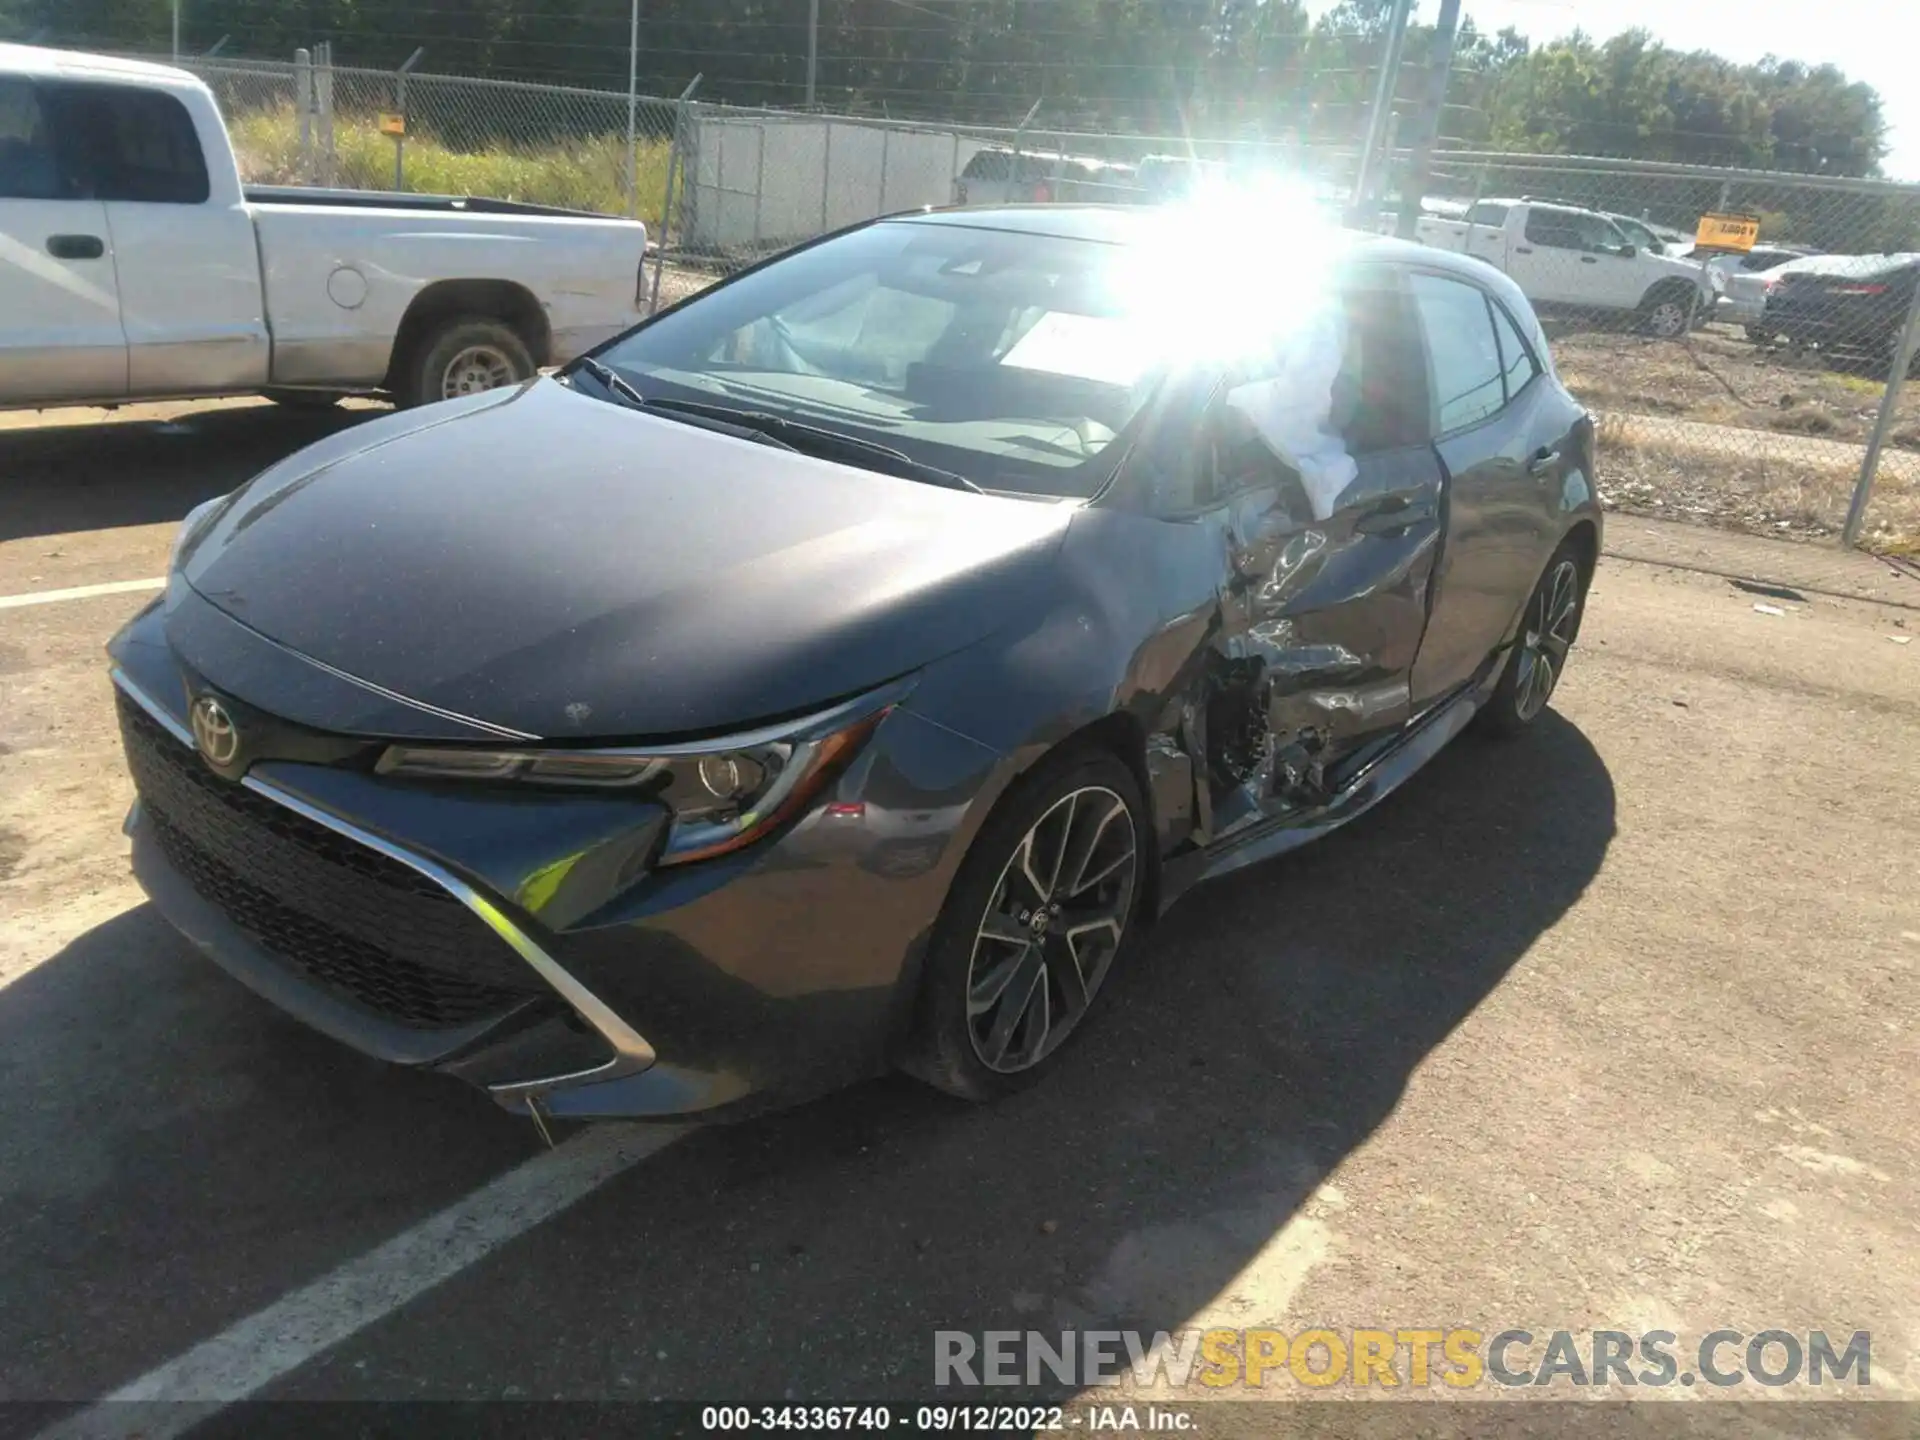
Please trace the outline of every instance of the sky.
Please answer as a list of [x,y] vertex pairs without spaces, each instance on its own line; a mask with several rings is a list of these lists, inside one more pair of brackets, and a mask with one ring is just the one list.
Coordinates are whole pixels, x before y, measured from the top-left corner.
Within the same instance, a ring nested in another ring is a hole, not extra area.
[[[1920,182],[1920,82],[1916,82],[1913,41],[1897,19],[1903,0],[1718,0],[1609,0],[1603,7],[1566,0],[1463,0],[1463,12],[1487,35],[1510,25],[1536,42],[1550,40],[1579,27],[1599,41],[1632,28],[1643,28],[1672,50],[1711,50],[1741,64],[1758,60],[1768,53],[1812,64],[1833,63],[1850,78],[1872,84],[1882,98],[1890,148],[1882,167],[1889,178]],[[1415,18],[1430,23],[1438,9],[1434,0],[1417,0]],[[1315,15],[1333,6],[1325,0],[1309,0],[1308,9]]]

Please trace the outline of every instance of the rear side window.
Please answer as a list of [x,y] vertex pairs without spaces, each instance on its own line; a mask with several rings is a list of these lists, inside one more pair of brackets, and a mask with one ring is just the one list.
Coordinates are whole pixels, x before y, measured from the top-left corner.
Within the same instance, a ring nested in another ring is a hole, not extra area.
[[1498,227],[1505,226],[1510,209],[1509,205],[1496,202],[1478,202],[1471,207],[1466,218],[1468,223]]
[[62,193],[51,127],[45,116],[38,91],[29,81],[0,77],[0,199],[61,199]]
[[1472,285],[1428,273],[1414,272],[1410,277],[1410,286],[1426,339],[1435,431],[1439,436],[1469,427],[1499,411],[1505,403],[1504,367],[1486,296]]
[[185,204],[203,204],[209,197],[209,181],[201,146],[186,108],[174,96],[154,90],[91,84],[62,84],[44,87],[43,100],[54,127],[62,165],[79,195],[104,201]]
[[1511,402],[1540,371],[1537,360],[1504,307],[1495,301],[1491,307],[1505,378],[1505,398]]

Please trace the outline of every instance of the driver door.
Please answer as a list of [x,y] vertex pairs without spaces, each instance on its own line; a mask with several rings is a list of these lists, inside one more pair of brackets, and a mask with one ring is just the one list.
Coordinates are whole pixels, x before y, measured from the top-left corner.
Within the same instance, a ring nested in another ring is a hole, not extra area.
[[1430,579],[1440,535],[1444,472],[1427,435],[1425,358],[1402,277],[1389,267],[1358,271],[1340,299],[1345,343],[1329,419],[1348,462],[1344,468],[1308,476],[1249,425],[1236,393],[1268,376],[1233,375],[1204,422],[1201,502],[1218,532],[1226,561],[1220,605],[1230,675],[1215,703],[1225,703],[1225,729],[1262,731],[1279,771],[1247,794],[1272,813],[1298,805],[1281,772],[1294,761],[1318,768],[1405,724],[1411,715],[1410,679],[1426,623]]

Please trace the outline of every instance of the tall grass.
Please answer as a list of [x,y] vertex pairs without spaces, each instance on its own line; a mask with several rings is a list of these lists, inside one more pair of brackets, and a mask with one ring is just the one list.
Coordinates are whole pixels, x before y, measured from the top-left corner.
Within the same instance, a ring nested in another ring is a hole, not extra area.
[[[479,151],[451,149],[429,133],[415,133],[405,143],[404,188],[407,192],[480,196],[624,215],[628,213],[624,135],[606,134],[527,145],[501,143]],[[301,181],[297,118],[291,106],[249,111],[231,118],[229,125],[243,178],[253,184],[283,184]],[[378,131],[375,116],[338,114],[334,125],[337,183],[345,188],[393,190],[394,141]],[[657,235],[665,196],[670,145],[656,139],[637,146],[639,215]]]

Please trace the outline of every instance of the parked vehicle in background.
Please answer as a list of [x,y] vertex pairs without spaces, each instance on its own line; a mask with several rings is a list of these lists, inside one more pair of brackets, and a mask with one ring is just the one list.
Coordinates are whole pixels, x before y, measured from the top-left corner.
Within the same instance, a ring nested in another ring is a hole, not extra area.
[[1426,216],[1416,222],[1416,237],[1425,244],[1474,256],[1507,273],[1541,312],[1631,316],[1648,332],[1663,339],[1682,335],[1692,324],[1711,316],[1720,281],[1709,271],[1663,254],[1650,254],[1631,241],[1615,222],[1597,211],[1535,201],[1493,199],[1476,201],[1462,221]]
[[1137,199],[1138,177],[1133,165],[1053,152],[1034,152],[988,147],[973,154],[954,183],[953,203],[963,205],[1000,205],[1014,203],[1124,203]]
[[[1142,929],[1190,886],[1319,839],[1393,792],[1471,723],[1508,736],[1539,726],[1576,640],[1601,537],[1592,419],[1562,386],[1526,298],[1487,266],[1395,240],[1225,221],[1176,231],[1163,210],[1135,205],[946,211],[881,220],[792,251],[667,310],[556,377],[338,433],[187,517],[160,597],[110,645],[122,737],[139,800],[128,821],[134,871],[162,913],[235,976],[304,1022],[374,1056],[463,1078],[510,1108],[571,1117],[679,1114],[790,1101],[897,1065],[963,1098],[988,1101],[1038,1078],[1082,1030]],[[1350,876],[1353,905],[1378,904],[1398,856]]]
[[1757,247],[1751,255],[1713,255],[1705,261],[1725,275],[1727,281],[1716,311],[1718,319],[1746,326],[1750,338],[1763,342],[1770,338],[1760,326],[1768,294],[1781,277],[1790,270],[1821,258],[1805,252],[1785,250],[1778,247]]
[[1920,273],[1920,253],[1820,257],[1784,267],[1768,290],[1761,317],[1752,328],[1755,340],[1783,339],[1795,345],[1818,346],[1823,352],[1857,355],[1881,362],[1892,361]]
[[1144,157],[1138,165],[1138,185],[1148,203],[1169,203],[1189,199],[1210,183],[1217,183],[1225,177],[1228,168],[1219,162],[1191,156],[1157,154]]
[[0,44],[0,255],[0,409],[261,392],[290,403],[327,403],[344,392],[385,392],[407,405],[527,379],[542,365],[562,362],[629,326],[642,310],[640,281],[647,234],[638,222],[491,201],[314,190],[243,189],[229,138],[210,90],[190,73],[157,65]]

